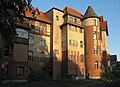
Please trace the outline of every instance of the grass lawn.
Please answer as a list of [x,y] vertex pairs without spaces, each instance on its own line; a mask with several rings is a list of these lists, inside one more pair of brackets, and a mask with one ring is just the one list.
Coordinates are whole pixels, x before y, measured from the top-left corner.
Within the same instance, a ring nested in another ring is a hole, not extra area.
[[0,87],[109,87],[105,85],[103,81],[97,80],[57,80],[55,81],[35,81],[31,82],[17,83],[12,83],[12,82],[4,84],[2,83],[1,82]]

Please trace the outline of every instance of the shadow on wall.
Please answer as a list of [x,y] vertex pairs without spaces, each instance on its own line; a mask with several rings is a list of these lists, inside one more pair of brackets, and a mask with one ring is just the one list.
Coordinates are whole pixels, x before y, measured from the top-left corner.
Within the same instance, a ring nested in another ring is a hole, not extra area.
[[107,77],[108,69],[108,55],[107,51],[103,51],[102,54],[102,71],[104,76],[105,74],[105,77]]
[[[52,65],[51,67],[52,64],[50,56],[50,52],[49,52],[47,44],[45,38],[44,38],[40,36],[39,37],[39,41],[37,40],[39,42],[34,42],[34,48],[33,46],[34,51],[32,51],[36,54],[33,55],[33,63],[29,62],[28,62],[30,69],[30,71],[29,78],[27,79],[32,80],[40,80],[51,79],[52,77]],[[40,56],[35,56],[38,55]]]
[[[70,59],[66,57],[65,59],[61,58],[60,59],[58,58],[57,57],[59,51],[54,50],[54,55],[53,59],[54,57],[53,62],[53,79],[57,80],[58,79],[77,79],[84,78],[84,74],[85,76],[84,72],[85,74],[84,69],[81,68],[84,66],[81,66],[80,59],[79,57],[77,61],[76,62],[76,58],[74,55],[74,60],[68,60]],[[84,65],[84,64],[85,63],[81,64]]]

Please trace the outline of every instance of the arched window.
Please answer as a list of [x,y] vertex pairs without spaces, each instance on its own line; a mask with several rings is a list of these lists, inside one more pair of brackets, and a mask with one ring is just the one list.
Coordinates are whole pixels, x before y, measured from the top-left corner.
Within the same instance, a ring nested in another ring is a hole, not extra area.
[[94,61],[96,62],[94,63],[95,69],[98,69],[98,61]]
[[97,22],[94,18],[93,23],[93,25],[97,25]]
[[6,64],[4,67],[4,74],[8,74],[8,66]]

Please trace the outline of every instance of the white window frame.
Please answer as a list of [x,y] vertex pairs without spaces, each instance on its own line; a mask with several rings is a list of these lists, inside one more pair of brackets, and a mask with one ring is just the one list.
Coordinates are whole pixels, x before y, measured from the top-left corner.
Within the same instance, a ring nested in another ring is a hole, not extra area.
[[21,75],[25,74],[24,73],[24,67],[20,66],[16,67],[16,74]]

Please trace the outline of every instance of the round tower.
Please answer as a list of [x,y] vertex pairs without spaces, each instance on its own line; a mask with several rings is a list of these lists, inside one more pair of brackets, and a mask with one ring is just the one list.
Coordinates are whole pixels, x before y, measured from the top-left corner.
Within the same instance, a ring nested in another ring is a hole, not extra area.
[[100,78],[102,73],[101,66],[101,42],[100,24],[99,21],[100,23],[100,18],[98,17],[94,11],[91,6],[89,6],[85,14],[82,19],[82,22],[85,27],[85,59],[86,73],[86,77],[88,77],[92,79],[98,79]]

